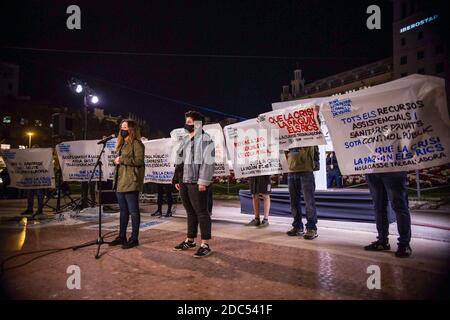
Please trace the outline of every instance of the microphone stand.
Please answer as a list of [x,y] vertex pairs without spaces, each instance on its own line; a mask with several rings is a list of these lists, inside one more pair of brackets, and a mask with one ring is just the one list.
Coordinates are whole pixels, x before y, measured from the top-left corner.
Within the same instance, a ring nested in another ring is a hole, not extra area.
[[98,166],[99,170],[99,176],[98,187],[99,197],[98,202],[99,206],[98,219],[98,239],[73,247],[73,250],[77,250],[77,249],[93,245],[97,245],[97,249],[95,257],[97,260],[101,257],[99,253],[100,252],[100,248],[102,244],[108,244],[109,242],[104,241],[104,237],[102,235],[102,228],[101,230],[102,222],[102,196],[101,198],[102,192],[102,168],[103,162],[102,164],[101,158],[105,150],[106,145],[107,141],[104,141],[102,149],[98,157],[90,178],[89,179],[89,184],[93,178],[95,173],[95,170]]

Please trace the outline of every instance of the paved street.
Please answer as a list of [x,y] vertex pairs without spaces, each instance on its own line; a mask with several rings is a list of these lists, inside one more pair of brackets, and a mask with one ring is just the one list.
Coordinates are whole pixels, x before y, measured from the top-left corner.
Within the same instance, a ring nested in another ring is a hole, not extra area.
[[[151,218],[150,214],[155,208],[150,205],[144,206],[139,247],[128,250],[102,245],[102,259],[94,260],[95,247],[84,248],[77,251],[69,250],[46,252],[20,256],[6,262],[2,282],[4,294],[13,299],[396,299],[449,298],[450,213],[413,212],[413,256],[409,259],[399,259],[392,256],[396,246],[396,236],[391,237],[392,252],[373,253],[364,251],[362,247],[375,239],[375,225],[370,223],[319,221],[319,237],[312,241],[289,237],[284,234],[290,227],[290,217],[272,217],[268,228],[260,229],[244,226],[251,216],[240,214],[238,201],[214,201],[212,255],[203,259],[192,258],[193,252],[173,252],[172,247],[185,238],[185,213],[181,205],[177,205],[175,217],[169,218]],[[68,247],[95,239],[97,234],[95,219],[96,209],[88,209],[77,217],[66,214],[60,222],[49,213],[39,222],[16,218],[25,205],[23,200],[7,200],[0,203],[0,254],[2,258],[29,251]],[[369,290],[366,283],[369,276],[366,268],[372,265],[380,266],[381,275],[381,290]],[[81,273],[81,289],[68,290],[66,283],[70,275],[66,272],[69,265],[79,265]],[[106,213],[104,227],[109,239],[115,236],[118,224],[118,213]],[[391,225],[391,232],[395,233],[395,225]]]

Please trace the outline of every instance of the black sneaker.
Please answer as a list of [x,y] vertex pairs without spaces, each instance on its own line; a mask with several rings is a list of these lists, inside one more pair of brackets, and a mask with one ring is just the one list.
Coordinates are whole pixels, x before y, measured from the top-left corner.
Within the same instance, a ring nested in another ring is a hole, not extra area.
[[371,244],[364,247],[365,250],[370,251],[386,251],[390,250],[390,246],[389,243],[384,243],[378,240],[371,243]]
[[137,240],[131,240],[130,238],[130,240],[122,244],[122,249],[129,249],[135,247],[139,245],[139,241]]
[[165,215],[165,217],[171,217],[172,216],[172,212],[170,211],[168,211]]
[[187,241],[185,240],[173,248],[173,250],[178,251],[186,250],[197,247],[195,241]]
[[161,216],[162,214],[162,212],[158,210],[157,211],[151,214],[151,216]]
[[269,222],[268,219],[263,219],[258,227],[259,228],[264,228],[269,226]]
[[285,233],[289,236],[300,236],[304,234],[304,232],[303,228],[299,228],[293,227],[292,229]]
[[246,226],[254,226],[258,227],[261,223],[259,218],[255,218],[253,219],[248,223],[244,225]]
[[212,252],[212,251],[209,246],[210,245],[205,244],[203,245],[201,245],[197,251],[193,256],[196,258],[200,258],[205,257],[211,254]]
[[317,230],[313,229],[307,229],[306,233],[304,234],[303,238],[307,240],[312,240],[318,237],[318,235]]
[[406,258],[411,256],[412,252],[412,250],[410,246],[408,245],[399,245],[395,254],[396,257],[402,258]]
[[114,240],[109,243],[109,246],[115,246],[124,244],[126,241],[125,239],[118,237],[114,239]]

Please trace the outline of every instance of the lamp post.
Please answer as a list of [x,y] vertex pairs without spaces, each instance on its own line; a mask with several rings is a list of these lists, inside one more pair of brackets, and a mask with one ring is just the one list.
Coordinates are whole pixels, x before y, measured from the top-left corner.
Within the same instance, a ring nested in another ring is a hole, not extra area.
[[32,138],[33,134],[34,136],[33,132],[27,132],[27,135],[29,139],[28,140],[28,147],[31,148]]
[[[99,98],[91,88],[85,83],[73,77],[68,83],[69,88],[76,94],[83,94],[84,116],[83,140],[87,140],[87,133],[88,111],[88,107],[92,105],[97,105],[99,102]],[[88,182],[85,181],[81,182],[82,193],[82,197],[81,195],[82,200],[81,204],[82,208],[86,207],[88,203],[88,197],[89,187]],[[94,204],[96,199],[93,199]]]
[[88,110],[88,102],[87,104],[86,94],[83,99],[84,103],[84,122],[83,139],[86,140],[87,140],[87,126],[88,116],[87,118]]
[[99,102],[99,98],[91,88],[85,83],[73,77],[68,84],[70,89],[77,94],[84,94],[83,98],[84,108],[84,114],[83,139],[87,141],[87,133],[88,107],[91,105],[97,105]]

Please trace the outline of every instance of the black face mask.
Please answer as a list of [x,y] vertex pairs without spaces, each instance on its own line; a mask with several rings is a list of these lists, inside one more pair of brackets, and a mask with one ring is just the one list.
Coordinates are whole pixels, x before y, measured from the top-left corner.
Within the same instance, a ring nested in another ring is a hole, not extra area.
[[190,125],[186,124],[184,126],[185,131],[186,130],[190,133],[194,132],[194,125]]
[[120,134],[122,138],[126,138],[129,134],[128,130],[123,130],[123,128],[120,132]]

